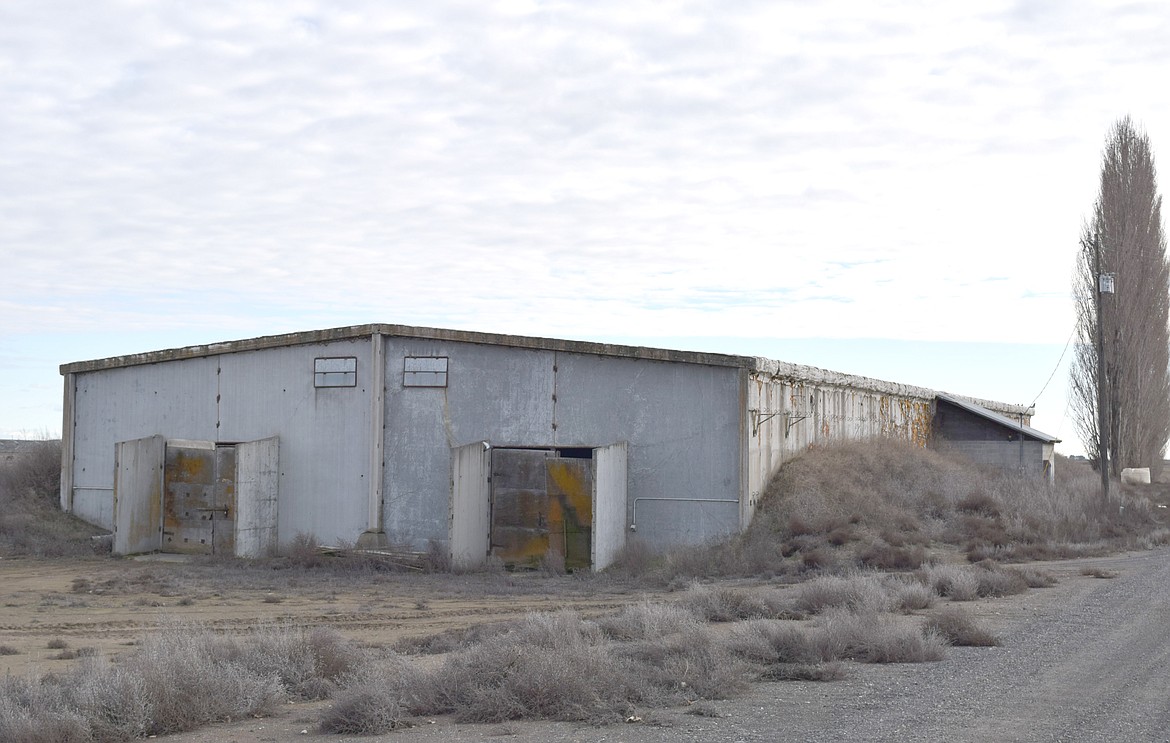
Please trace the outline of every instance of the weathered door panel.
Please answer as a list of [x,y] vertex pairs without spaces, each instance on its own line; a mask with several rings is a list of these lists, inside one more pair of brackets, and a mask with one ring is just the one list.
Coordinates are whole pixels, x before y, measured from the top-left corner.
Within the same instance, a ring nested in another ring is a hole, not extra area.
[[498,449],[493,451],[492,472],[491,553],[510,566],[535,566],[548,556],[563,560],[566,569],[589,568],[592,559],[593,475],[591,459],[558,458],[549,450],[520,450]]
[[278,545],[278,530],[279,440],[276,436],[266,439],[238,444],[236,448],[235,556],[252,558],[267,556],[273,553]]
[[546,462],[552,455],[548,450],[494,449],[491,460],[491,553],[510,565],[521,564],[536,565],[549,550],[549,512]]
[[212,552],[217,555],[234,556],[236,552],[236,541],[235,524],[237,513],[236,503],[237,495],[236,477],[237,451],[235,446],[218,446],[215,451],[216,455],[216,465],[214,499],[209,515],[212,526]]
[[611,565],[626,543],[627,503],[627,444],[622,442],[594,449],[593,454],[594,477],[593,482],[593,540],[592,569],[598,572]]
[[169,441],[166,448],[163,507],[163,549],[169,552],[197,554],[212,554],[214,547],[213,529],[215,512],[220,508],[217,504],[217,448],[212,442]]
[[569,570],[590,568],[592,559],[593,493],[593,473],[591,460],[576,458],[552,458],[546,461],[548,496],[548,514],[549,548],[553,554],[563,556],[565,568]]
[[452,566],[457,569],[470,569],[480,566],[484,563],[489,551],[490,513],[490,480],[492,451],[487,442],[481,441],[452,449],[451,457],[452,467],[449,509],[448,541]]
[[160,548],[160,538],[165,438],[157,436],[116,443],[115,448],[114,526],[113,553],[120,555],[154,551]]

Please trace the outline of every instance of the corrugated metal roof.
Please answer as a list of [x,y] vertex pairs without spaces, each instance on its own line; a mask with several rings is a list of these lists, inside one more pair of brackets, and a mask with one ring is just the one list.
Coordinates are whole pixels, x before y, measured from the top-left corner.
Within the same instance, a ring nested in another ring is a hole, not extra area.
[[939,392],[938,398],[998,424],[1012,430],[1021,432],[1026,436],[1047,443],[1059,443],[1061,440],[1010,418],[983,407],[954,396]]

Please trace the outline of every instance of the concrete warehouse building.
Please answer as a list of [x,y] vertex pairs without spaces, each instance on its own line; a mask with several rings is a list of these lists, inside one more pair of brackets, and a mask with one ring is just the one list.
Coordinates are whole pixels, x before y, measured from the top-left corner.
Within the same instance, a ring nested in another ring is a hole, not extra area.
[[[758,358],[392,325],[374,324],[175,349],[64,365],[62,508],[114,532],[114,552],[176,551],[260,556],[287,544],[299,533],[314,533],[320,540],[423,549],[433,542],[444,546],[457,566],[475,566],[492,554],[512,564],[532,563],[553,550],[572,568],[605,568],[634,532],[652,546],[696,543],[738,531],[749,523],[763,488],[780,463],[811,444],[849,438],[896,437],[924,445],[940,433],[935,417],[943,410],[960,449],[974,442],[984,462],[1051,474],[1054,439],[1028,427],[1029,409]],[[970,415],[984,424],[961,425]]]

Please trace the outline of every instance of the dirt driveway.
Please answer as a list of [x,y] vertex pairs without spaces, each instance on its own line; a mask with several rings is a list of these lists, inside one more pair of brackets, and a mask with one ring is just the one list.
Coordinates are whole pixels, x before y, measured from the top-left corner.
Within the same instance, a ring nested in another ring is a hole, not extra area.
[[[265,743],[273,741],[488,741],[743,741],[1025,741],[1170,740],[1170,635],[1165,630],[1170,611],[1170,551],[1161,550],[1109,558],[1046,564],[1061,580],[1057,587],[963,605],[1005,641],[1000,648],[952,648],[943,662],[913,665],[873,666],[850,664],[848,679],[839,682],[758,684],[744,697],[703,706],[716,716],[688,714],[688,709],[650,710],[636,723],[597,728],[571,723],[526,722],[497,725],[455,725],[442,717],[387,736],[363,738],[316,734],[313,727],[323,703],[288,705],[272,718],[234,722],[166,738],[173,743]],[[334,626],[348,636],[371,645],[387,645],[401,637],[518,616],[528,611],[573,607],[587,615],[605,613],[647,595],[618,584],[508,576],[375,576],[324,580],[302,572],[221,570],[205,565],[99,560],[78,562],[0,561],[0,644],[16,652],[0,656],[5,671],[42,673],[65,668],[72,661],[55,658],[76,649],[115,655],[141,636],[177,619],[201,622],[231,632],[266,620]],[[1117,573],[1107,581],[1080,574],[1086,564]]]
[[369,646],[387,646],[404,637],[432,635],[448,629],[518,617],[530,612],[572,608],[587,616],[605,613],[645,596],[626,587],[562,577],[491,574],[460,576],[256,569],[155,558],[144,560],[0,560],[0,673],[49,672],[67,668],[76,653],[114,656],[147,634],[174,622],[195,622],[226,633],[245,630],[263,622],[285,622],[304,627],[332,626],[353,640]]

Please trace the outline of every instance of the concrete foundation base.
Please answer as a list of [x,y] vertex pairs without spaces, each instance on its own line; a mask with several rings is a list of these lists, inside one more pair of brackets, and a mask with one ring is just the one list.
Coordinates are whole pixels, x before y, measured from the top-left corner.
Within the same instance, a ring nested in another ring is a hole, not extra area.
[[359,535],[356,546],[360,549],[384,549],[389,547],[389,540],[384,532],[377,532],[367,531]]

